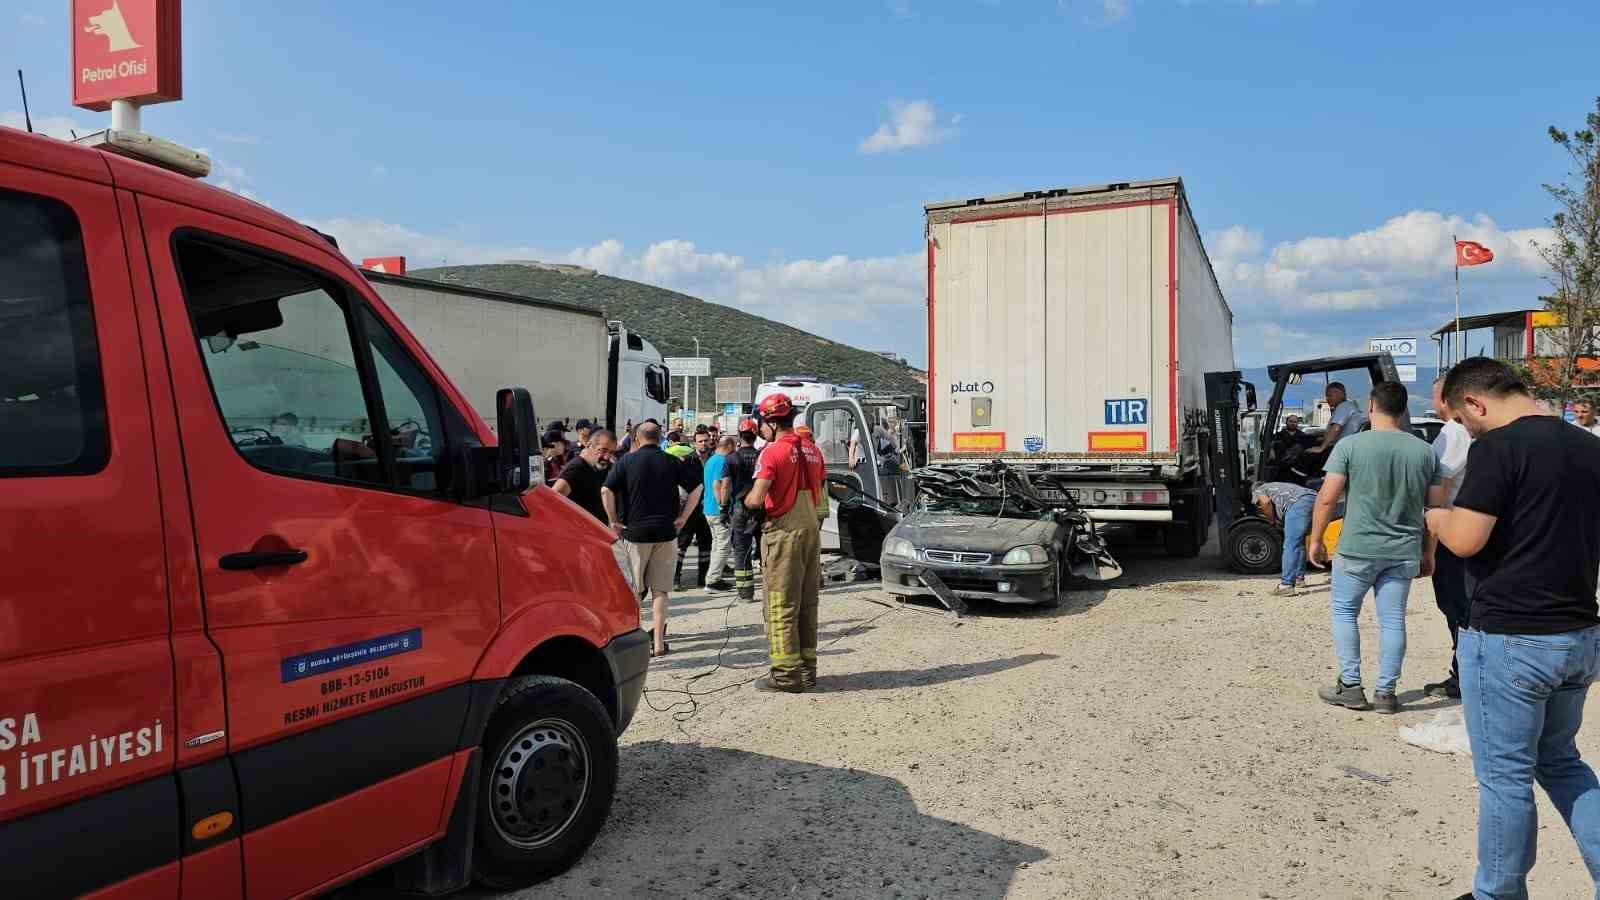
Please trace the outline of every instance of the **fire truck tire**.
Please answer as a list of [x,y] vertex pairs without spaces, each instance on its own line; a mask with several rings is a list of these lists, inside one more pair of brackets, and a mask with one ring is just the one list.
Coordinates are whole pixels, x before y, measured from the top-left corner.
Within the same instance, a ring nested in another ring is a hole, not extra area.
[[482,777],[475,787],[480,803],[472,870],[477,883],[500,889],[522,888],[564,872],[582,856],[604,825],[614,798],[618,768],[618,750],[610,716],[596,696],[574,682],[551,676],[527,676],[509,683],[484,733]]

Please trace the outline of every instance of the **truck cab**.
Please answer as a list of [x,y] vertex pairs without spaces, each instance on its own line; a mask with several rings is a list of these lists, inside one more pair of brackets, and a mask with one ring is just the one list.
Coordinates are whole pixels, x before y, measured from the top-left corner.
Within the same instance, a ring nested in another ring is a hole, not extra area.
[[629,330],[619,321],[612,321],[608,324],[609,340],[607,394],[608,428],[620,435],[630,425],[636,425],[649,418],[666,422],[670,392],[670,372],[657,348],[640,334]]
[[649,654],[632,586],[610,533],[533,477],[538,430],[528,390],[509,386],[495,396],[499,439],[330,239],[251,201],[122,154],[0,128],[0,504],[0,539],[12,561],[0,578],[0,878],[0,897],[274,898],[312,895],[389,865],[398,888],[438,894],[474,881],[503,889],[529,884],[570,867],[603,827],[617,782],[617,736],[629,723],[643,689]]

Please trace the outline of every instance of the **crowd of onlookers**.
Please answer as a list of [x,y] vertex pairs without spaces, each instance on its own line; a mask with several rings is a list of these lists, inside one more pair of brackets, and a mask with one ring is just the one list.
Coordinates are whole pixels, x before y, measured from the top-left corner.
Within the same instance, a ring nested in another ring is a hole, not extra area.
[[692,586],[710,593],[735,590],[739,599],[754,603],[757,557],[763,554],[767,628],[773,663],[771,674],[757,683],[758,689],[797,692],[815,685],[816,601],[821,579],[820,524],[827,511],[823,457],[803,425],[795,426],[797,411],[781,393],[760,403],[756,416],[740,421],[736,435],[723,435],[715,424],[700,424],[689,432],[679,420],[667,427],[655,419],[627,425],[622,439],[582,418],[569,431],[565,420],[552,423],[542,437],[546,482],[613,530],[627,551],[635,590],[650,604],[652,656],[671,652],[666,639],[669,592],[686,587],[683,571],[690,546],[698,548]]
[[[1339,675],[1317,693],[1324,702],[1351,709],[1395,713],[1402,708],[1398,688],[1405,656],[1407,603],[1413,578],[1429,577],[1453,647],[1450,673],[1423,688],[1423,695],[1461,699],[1479,787],[1478,866],[1470,899],[1527,898],[1526,877],[1534,862],[1537,827],[1532,785],[1540,784],[1572,832],[1591,874],[1600,875],[1600,784],[1575,745],[1589,686],[1600,674],[1600,617],[1596,597],[1600,560],[1600,429],[1590,400],[1574,403],[1575,421],[1565,422],[1504,363],[1477,357],[1461,362],[1434,383],[1432,401],[1445,425],[1429,447],[1406,429],[1408,394],[1400,383],[1380,383],[1371,390],[1363,431],[1359,410],[1346,410],[1340,430],[1322,441],[1321,484],[1269,483],[1256,487],[1256,503],[1286,534],[1278,594],[1298,594],[1309,565],[1330,566],[1330,621]],[[1368,594],[1374,598],[1379,627],[1378,673],[1370,702],[1363,687],[1357,617]],[[1331,561],[1327,528],[1343,507]],[[1329,391],[1328,403],[1338,409],[1346,399]]]

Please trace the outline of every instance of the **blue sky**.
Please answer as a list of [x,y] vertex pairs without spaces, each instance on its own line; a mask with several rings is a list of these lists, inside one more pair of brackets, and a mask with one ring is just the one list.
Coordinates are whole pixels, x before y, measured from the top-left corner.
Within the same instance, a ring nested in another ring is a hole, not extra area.
[[[1343,2],[1336,0],[978,0],[757,4],[258,3],[215,0],[185,5],[185,101],[145,110],[145,129],[209,150],[218,165],[213,180],[336,233],[349,254],[406,253],[413,266],[527,257],[575,261],[735,305],[871,349],[893,349],[923,361],[921,205],[929,200],[1181,174],[1233,310],[1239,364],[1351,349],[1371,335],[1425,333],[1451,314],[1450,231],[1491,245],[1498,261],[1463,273],[1467,312],[1530,306],[1541,287],[1537,258],[1526,248],[1552,209],[1539,186],[1566,171],[1544,128],[1577,125],[1600,91],[1593,64],[1600,31],[1593,0],[1539,4]],[[69,107],[67,1],[19,0],[0,24],[0,57],[26,69],[35,120],[55,130],[102,125],[106,116]],[[4,90],[0,122],[19,123],[14,90]]]

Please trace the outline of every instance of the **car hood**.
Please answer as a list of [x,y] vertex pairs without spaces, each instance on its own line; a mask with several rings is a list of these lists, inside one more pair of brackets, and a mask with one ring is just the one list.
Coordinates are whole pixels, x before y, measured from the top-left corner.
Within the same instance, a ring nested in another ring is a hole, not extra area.
[[1052,519],[1031,519],[968,515],[938,512],[915,511],[904,518],[891,532],[891,536],[906,539],[919,549],[942,549],[994,553],[1002,553],[1012,548],[1027,544],[1050,545],[1058,526]]

